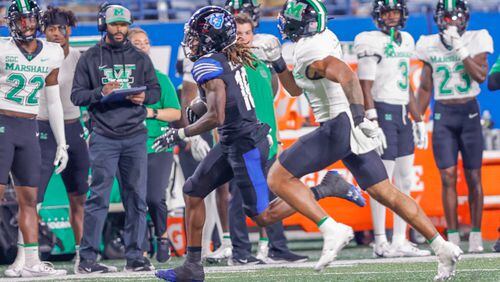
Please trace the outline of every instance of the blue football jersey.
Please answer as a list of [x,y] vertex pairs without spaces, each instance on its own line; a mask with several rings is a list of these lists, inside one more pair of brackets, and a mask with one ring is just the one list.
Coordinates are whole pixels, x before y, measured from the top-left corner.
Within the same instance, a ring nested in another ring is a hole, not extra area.
[[[225,55],[221,53],[217,53],[204,56],[197,60],[194,64],[192,72],[193,77],[199,86],[213,79],[222,79],[226,86],[226,94],[225,119],[223,124],[218,130],[222,143],[230,143],[239,138],[250,137],[259,127],[259,123],[256,117],[253,98],[249,87],[245,68],[240,65],[235,65],[228,61]],[[206,102],[206,98],[204,90],[200,86],[200,98]]]

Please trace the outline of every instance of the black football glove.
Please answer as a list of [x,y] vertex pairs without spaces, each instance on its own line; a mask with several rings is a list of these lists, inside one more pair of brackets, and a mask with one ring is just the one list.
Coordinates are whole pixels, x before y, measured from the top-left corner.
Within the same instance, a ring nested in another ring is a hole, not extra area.
[[179,129],[172,128],[168,128],[166,132],[162,135],[156,138],[152,147],[152,149],[156,152],[160,152],[172,147],[181,141],[185,139],[186,139],[183,128]]

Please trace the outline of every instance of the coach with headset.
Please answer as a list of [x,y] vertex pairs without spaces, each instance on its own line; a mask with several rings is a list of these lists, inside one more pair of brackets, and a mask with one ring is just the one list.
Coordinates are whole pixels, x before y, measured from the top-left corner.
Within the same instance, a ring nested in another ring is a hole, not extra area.
[[[147,113],[144,104],[154,104],[160,99],[160,89],[152,62],[148,56],[134,48],[127,39],[128,28],[132,21],[130,10],[119,5],[103,5],[98,15],[98,30],[104,34],[102,40],[83,54],[78,62],[75,73],[71,99],[76,106],[88,106],[92,124],[89,148],[92,178],[90,186],[90,195],[85,204],[84,213],[83,236],[80,248],[81,261],[78,268],[79,273],[91,273],[116,272],[117,268],[96,262],[103,228],[108,211],[110,194],[115,176],[118,172],[121,176],[121,194],[126,216],[124,230],[125,255],[127,260],[125,271],[149,271],[154,269],[148,259],[143,256],[141,247],[146,231],[146,195],[147,153],[146,148],[147,132],[144,123]],[[144,85],[146,90],[140,90]]]

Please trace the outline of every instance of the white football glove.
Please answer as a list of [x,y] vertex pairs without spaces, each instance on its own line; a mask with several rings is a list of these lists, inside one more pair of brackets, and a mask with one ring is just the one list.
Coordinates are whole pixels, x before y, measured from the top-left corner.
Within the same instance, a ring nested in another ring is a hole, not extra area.
[[361,122],[358,126],[366,137],[378,139],[378,143],[380,144],[376,149],[375,147],[376,152],[380,155],[382,155],[384,151],[387,147],[387,141],[384,133],[382,129],[378,126],[378,122],[374,121],[371,121],[365,118],[362,123]]
[[279,40],[273,36],[266,36],[258,35],[252,42],[253,48],[259,49],[258,56],[262,56],[265,61],[273,62],[278,60],[282,57],[281,50],[281,44]]
[[189,140],[191,143],[191,153],[194,159],[199,162],[204,159],[210,150],[211,149],[207,142],[199,135],[195,135],[197,136],[190,137]]
[[56,168],[55,171],[56,174],[59,174],[66,168],[69,157],[67,151],[69,147],[68,145],[62,145],[57,147],[55,158],[53,163]]
[[428,147],[428,137],[426,128],[425,123],[423,121],[419,122],[413,123],[413,128],[414,140],[415,144],[418,149],[426,150]]
[[462,61],[471,55],[465,46],[456,26],[449,26],[443,33],[443,38],[446,43],[450,45],[460,58]]

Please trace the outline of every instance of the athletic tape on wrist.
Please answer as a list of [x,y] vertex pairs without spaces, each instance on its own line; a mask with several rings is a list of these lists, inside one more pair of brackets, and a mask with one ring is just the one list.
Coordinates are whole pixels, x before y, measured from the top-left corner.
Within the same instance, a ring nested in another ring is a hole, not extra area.
[[287,68],[287,66],[285,61],[282,56],[277,60],[272,62],[273,69],[278,73],[280,73],[284,72]]

